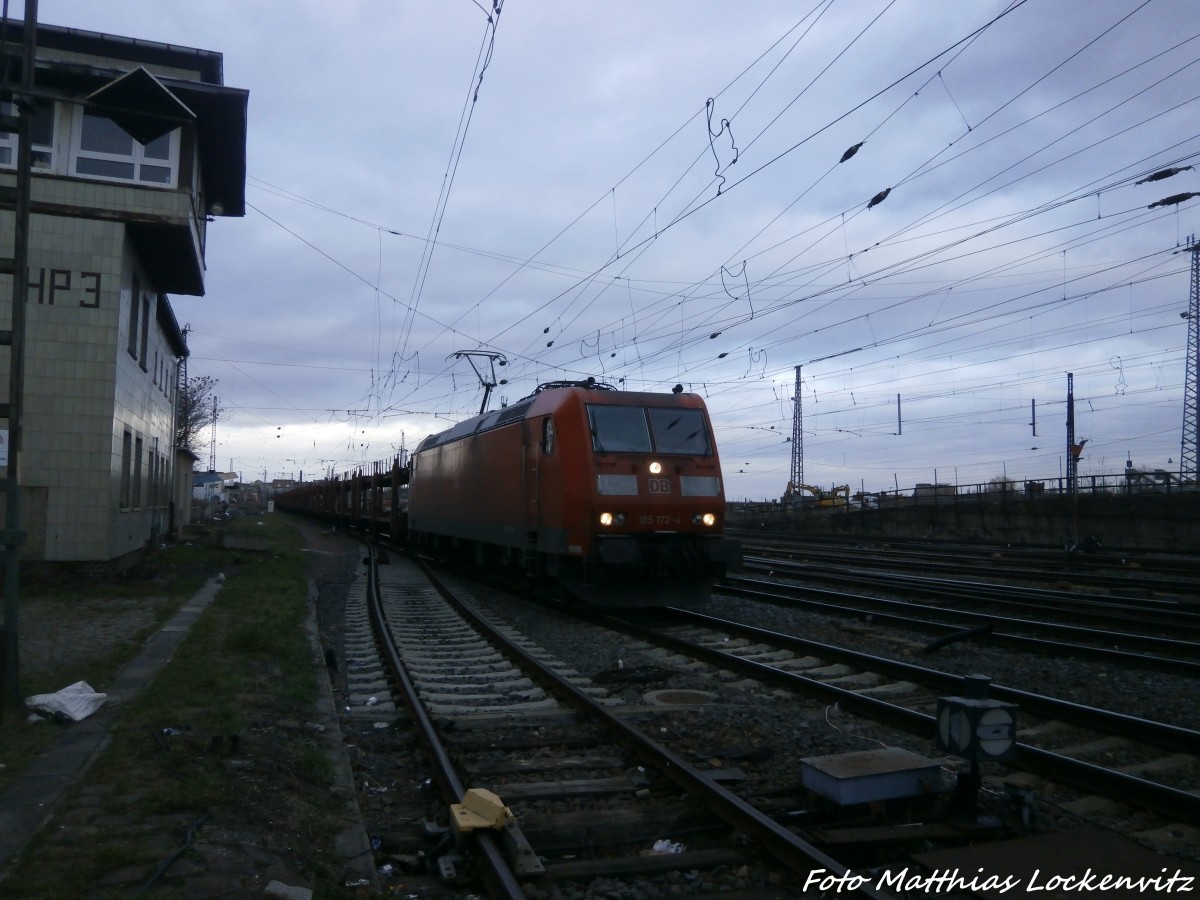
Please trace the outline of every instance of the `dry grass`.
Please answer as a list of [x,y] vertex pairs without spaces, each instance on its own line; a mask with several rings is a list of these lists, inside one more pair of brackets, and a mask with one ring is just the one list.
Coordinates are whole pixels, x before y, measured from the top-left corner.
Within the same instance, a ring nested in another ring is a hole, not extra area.
[[[224,551],[212,544],[166,551],[151,577],[168,612],[197,587],[187,573],[227,574],[224,586],[150,687],[119,711],[112,726],[112,741],[87,776],[88,785],[104,787],[89,794],[89,817],[122,817],[136,833],[138,823],[178,819],[195,821],[206,814],[246,830],[249,841],[274,828],[290,834],[290,841],[328,847],[331,840],[330,770],[301,724],[310,717],[316,692],[312,654],[304,628],[307,592],[299,535],[280,517],[265,517],[263,526],[248,518],[230,524],[269,536],[272,548],[266,553]],[[54,863],[63,850],[57,841],[70,836],[43,832],[3,886],[7,896],[74,897],[81,886],[95,885],[113,870],[115,857],[145,861],[123,841],[117,828],[105,838],[74,847],[69,868]],[[45,735],[62,726],[3,728],[0,756],[13,752],[18,761],[31,750],[9,732]],[[89,669],[112,671],[131,656],[134,648],[120,647]]]
[[[100,691],[138,651],[147,637],[156,630],[230,558],[209,539],[173,545],[154,554],[122,576],[102,580],[60,568],[52,577],[32,571],[22,581],[20,597],[20,650],[19,697],[53,692],[82,679]],[[46,749],[58,735],[58,728],[44,725],[27,726],[23,709],[3,708],[0,714],[0,789],[16,777],[34,756]]]

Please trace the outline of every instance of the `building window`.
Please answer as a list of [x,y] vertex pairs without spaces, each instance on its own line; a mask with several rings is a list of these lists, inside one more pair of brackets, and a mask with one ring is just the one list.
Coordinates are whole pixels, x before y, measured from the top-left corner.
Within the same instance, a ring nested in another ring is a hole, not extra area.
[[[31,129],[32,165],[34,169],[51,169],[53,160],[54,104],[47,104],[34,110],[30,124]],[[16,167],[18,142],[16,133],[0,131],[0,167]],[[17,115],[16,106],[8,101],[0,101],[0,113],[7,115]]]
[[179,129],[142,145],[133,139],[124,129],[106,117],[84,111],[78,120],[73,143],[73,174],[113,180],[155,184],[174,187],[178,168],[179,144]]
[[135,447],[133,461],[132,500],[132,506],[135,508],[140,508],[142,504],[142,471],[143,439],[139,436],[135,442]]
[[119,505],[122,510],[130,507],[130,498],[132,467],[132,433],[126,429],[123,434]]
[[167,477],[166,458],[161,452],[158,456],[158,483],[156,505],[163,506],[167,506]]
[[143,371],[148,371],[147,360],[150,308],[150,298],[144,295],[141,299],[141,313],[142,319],[141,323],[140,344],[140,365]]
[[148,455],[148,475],[147,506],[152,507],[157,506],[157,456],[152,450]]
[[141,295],[140,284],[137,278],[133,278],[132,285],[129,318],[128,341],[127,345],[128,353],[136,359],[138,351],[138,335],[139,315]]

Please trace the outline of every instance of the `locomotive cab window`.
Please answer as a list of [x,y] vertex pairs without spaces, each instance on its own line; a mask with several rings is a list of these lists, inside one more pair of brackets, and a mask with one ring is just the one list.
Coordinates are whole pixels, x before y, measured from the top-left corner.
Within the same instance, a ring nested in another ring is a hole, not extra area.
[[554,426],[552,418],[547,417],[543,419],[542,449],[544,455],[549,456],[553,454],[554,450],[554,441],[555,437]]
[[602,453],[650,453],[652,449],[644,408],[638,407],[588,405],[588,412],[594,451]]
[[712,451],[707,428],[701,411],[697,409],[667,408],[652,408],[648,410],[651,421],[656,452],[664,454],[674,454],[700,456],[709,456]]

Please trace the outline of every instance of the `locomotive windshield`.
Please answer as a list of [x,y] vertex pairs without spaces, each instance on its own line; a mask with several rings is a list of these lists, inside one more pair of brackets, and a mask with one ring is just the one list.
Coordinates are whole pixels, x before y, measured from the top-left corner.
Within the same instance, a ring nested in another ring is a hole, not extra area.
[[617,453],[650,453],[652,448],[644,409],[640,407],[589,405],[588,409],[594,450],[598,452]]
[[594,451],[608,453],[656,453],[706,456],[711,454],[711,445],[702,413],[699,409],[673,408],[651,408],[599,405],[588,405],[588,411]]
[[652,426],[653,437],[657,452],[667,454],[683,454],[701,456],[706,456],[712,453],[702,413],[697,409],[665,408],[650,408],[648,411]]

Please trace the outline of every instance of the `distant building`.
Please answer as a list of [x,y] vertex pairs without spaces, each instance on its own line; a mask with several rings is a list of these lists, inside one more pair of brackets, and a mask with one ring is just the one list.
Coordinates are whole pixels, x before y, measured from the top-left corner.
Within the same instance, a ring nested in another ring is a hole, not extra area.
[[[53,26],[39,26],[31,144],[33,153],[21,491],[25,558],[58,561],[124,561],[180,523],[173,515],[181,490],[174,438],[179,360],[188,352],[167,294],[203,295],[207,223],[219,216],[243,216],[248,92],[224,86],[221,53]],[[0,319],[9,320],[12,302],[17,134],[0,130]],[[10,62],[20,58],[23,26],[9,19],[4,54]],[[0,402],[8,399],[8,354],[0,353]],[[11,97],[0,97],[0,115],[13,116]]]
[[192,499],[202,503],[213,501],[218,502],[229,502],[231,498],[230,493],[231,487],[239,482],[237,473],[231,473],[208,471],[206,472],[194,472],[192,476]]
[[955,497],[957,494],[957,487],[952,484],[917,483],[914,488],[912,497],[919,500],[926,499],[934,499],[942,497]]

